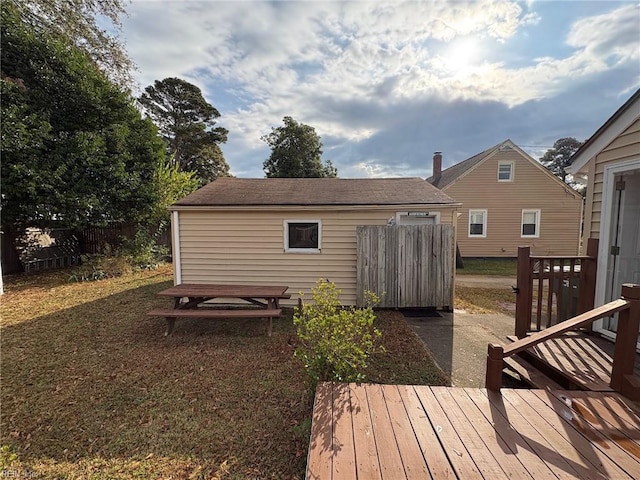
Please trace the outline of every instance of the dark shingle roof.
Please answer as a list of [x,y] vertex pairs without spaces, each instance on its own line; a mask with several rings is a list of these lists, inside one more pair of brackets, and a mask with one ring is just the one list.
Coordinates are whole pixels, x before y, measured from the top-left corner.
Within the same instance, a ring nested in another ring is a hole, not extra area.
[[257,179],[219,178],[175,203],[174,206],[277,206],[346,205],[390,205],[413,204],[456,204],[455,200],[421,178],[367,179],[303,178],[279,178]]
[[473,156],[446,169],[442,171],[440,179],[436,182],[434,176],[429,177],[426,181],[439,188],[443,188],[454,181],[463,174],[478,164],[488,156],[498,149],[503,145],[508,142],[508,141],[503,142]]

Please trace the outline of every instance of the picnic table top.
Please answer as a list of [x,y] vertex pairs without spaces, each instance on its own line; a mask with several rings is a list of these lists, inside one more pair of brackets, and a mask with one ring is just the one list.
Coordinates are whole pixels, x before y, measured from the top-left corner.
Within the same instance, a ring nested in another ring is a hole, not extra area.
[[184,283],[169,288],[158,293],[158,295],[164,296],[179,297],[236,298],[290,298],[290,294],[285,293],[289,286],[244,285],[204,284],[194,284]]

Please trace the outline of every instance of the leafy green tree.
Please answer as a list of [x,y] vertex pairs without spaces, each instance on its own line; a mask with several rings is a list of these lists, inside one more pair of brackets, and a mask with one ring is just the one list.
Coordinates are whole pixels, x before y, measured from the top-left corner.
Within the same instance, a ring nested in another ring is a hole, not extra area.
[[[53,36],[74,45],[88,54],[111,79],[122,85],[130,84],[133,64],[128,56],[118,35],[121,28],[120,17],[125,14],[125,0],[4,0],[5,4],[9,3],[18,9],[25,23],[36,34]],[[108,29],[103,28],[104,23],[111,23]]]
[[575,182],[570,180],[566,169],[573,154],[582,146],[583,142],[571,137],[557,139],[552,148],[547,150],[543,156],[539,159],[540,163],[557,176],[564,182],[574,187],[576,186]]
[[149,214],[149,223],[152,225],[158,225],[161,231],[164,225],[169,225],[169,214],[168,207],[180,199],[197,189],[198,183],[193,172],[181,172],[174,161],[168,159],[161,163],[158,169],[154,173],[153,180],[154,190],[158,193],[158,198],[153,208]]
[[298,122],[289,116],[285,116],[283,120],[284,126],[273,128],[270,134],[260,138],[272,148],[271,156],[264,162],[263,166],[267,177],[285,177],[290,178],[313,177],[337,177],[337,170],[330,160],[322,161],[322,144],[320,138],[313,127]]
[[152,181],[155,172],[164,157],[164,147],[155,127],[149,120],[143,119],[127,93],[107,79],[89,56],[60,37],[44,34],[23,20],[21,11],[11,2],[4,2],[1,7],[2,17],[0,76],[2,96],[1,112],[2,196],[2,230],[15,240],[28,226],[47,228],[52,226],[73,227],[104,224],[111,221],[139,221],[147,217],[158,197]]
[[139,99],[147,114],[158,127],[168,147],[168,153],[174,159],[181,171],[194,172],[201,185],[209,182],[220,176],[228,176],[229,169],[219,145],[226,142],[228,131],[224,128],[214,126],[221,113],[205,100],[200,89],[196,86],[180,78],[167,78],[147,87]]

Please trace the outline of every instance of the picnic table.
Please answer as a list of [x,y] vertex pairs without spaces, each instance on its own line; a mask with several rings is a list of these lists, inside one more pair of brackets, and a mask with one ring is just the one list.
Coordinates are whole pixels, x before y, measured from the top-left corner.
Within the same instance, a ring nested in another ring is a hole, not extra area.
[[[288,286],[242,285],[199,284],[180,284],[159,292],[158,295],[174,298],[173,308],[165,309],[156,309],[149,311],[147,315],[165,317],[167,322],[166,336],[170,335],[174,329],[176,318],[263,318],[268,320],[267,335],[272,336],[272,318],[281,316],[281,311],[279,303],[280,299],[289,299],[291,295],[286,293]],[[243,300],[247,304],[256,307],[252,309],[242,308],[212,308],[217,305],[211,304],[203,305],[204,303],[216,299]]]

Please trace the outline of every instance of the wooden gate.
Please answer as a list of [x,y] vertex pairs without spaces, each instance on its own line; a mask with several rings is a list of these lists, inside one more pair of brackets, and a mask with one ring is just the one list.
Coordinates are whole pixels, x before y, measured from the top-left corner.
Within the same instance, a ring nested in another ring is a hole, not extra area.
[[358,226],[357,234],[357,305],[361,306],[365,303],[364,292],[369,290],[382,298],[378,306],[386,308],[423,307],[453,308],[455,251],[454,229],[452,225],[439,225],[401,226]]

